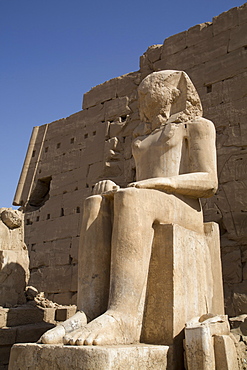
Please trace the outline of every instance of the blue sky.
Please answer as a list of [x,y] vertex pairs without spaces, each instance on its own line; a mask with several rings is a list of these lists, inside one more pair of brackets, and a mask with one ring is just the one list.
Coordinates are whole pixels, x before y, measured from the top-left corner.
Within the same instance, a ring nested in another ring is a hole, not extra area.
[[81,109],[82,95],[92,87],[110,79],[139,69],[139,58],[150,45],[163,43],[164,39],[200,23],[211,21],[213,17],[233,7],[241,5],[245,2],[234,0],[179,0],[175,1],[157,0],[131,0],[119,1],[107,0],[103,1],[95,0],[0,0],[0,108],[1,142],[0,171],[1,175],[0,186],[0,207],[10,207],[12,202],[33,126],[44,124],[71,115]]

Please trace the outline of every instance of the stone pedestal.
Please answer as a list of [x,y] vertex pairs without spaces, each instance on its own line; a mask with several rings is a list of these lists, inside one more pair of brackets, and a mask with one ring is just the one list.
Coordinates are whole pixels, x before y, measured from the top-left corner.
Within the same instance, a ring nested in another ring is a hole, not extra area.
[[163,370],[167,369],[167,360],[168,346],[141,345],[117,346],[73,346],[30,344],[17,344],[12,347],[9,366],[8,370],[22,370],[26,369],[33,370],[89,370],[95,369],[102,370],[124,370],[128,369],[135,370]]
[[[176,224],[165,224],[155,226],[154,238],[147,283],[147,288],[144,300],[144,312],[142,324],[141,342],[146,344],[123,346],[86,346],[82,347],[72,346],[56,346],[35,344],[15,345],[12,350],[9,370],[27,369],[44,370],[62,370],[69,369],[74,370],[133,369],[157,369],[181,370],[183,366],[183,343],[185,323],[196,317],[209,313],[216,314],[224,314],[220,251],[218,225],[214,223],[204,224],[204,232],[200,233],[186,229]],[[169,362],[166,361],[169,348]]]
[[163,344],[171,346],[174,356],[174,368],[180,369],[183,361],[183,343],[185,323],[196,317],[207,313],[218,314],[224,314],[224,308],[219,235],[218,225],[214,223],[204,223],[204,233],[192,231],[175,224],[160,224],[155,227],[154,239],[149,271],[142,328],[141,343]]

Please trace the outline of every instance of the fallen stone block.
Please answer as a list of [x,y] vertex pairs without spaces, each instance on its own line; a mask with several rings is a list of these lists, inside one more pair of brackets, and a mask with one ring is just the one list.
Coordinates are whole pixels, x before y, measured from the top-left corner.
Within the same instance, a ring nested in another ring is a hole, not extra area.
[[9,208],[2,211],[1,216],[2,221],[4,222],[9,229],[13,229],[18,228],[22,225],[22,219],[23,215],[20,211],[16,210],[11,210],[13,209]]
[[9,309],[0,307],[0,328],[4,327],[6,326],[7,318],[7,313]]
[[236,317],[233,317],[229,319],[231,328],[231,332],[234,334],[243,336],[247,336],[247,315],[245,314],[243,314]]
[[15,328],[11,328],[5,327],[7,328],[1,328],[0,331],[0,346],[5,345],[13,345],[16,341],[16,326]]
[[214,346],[216,365],[216,369],[233,370],[237,370],[239,369],[237,359],[237,354],[235,346],[233,341],[230,336],[226,335],[216,336],[218,335],[214,336]]
[[185,333],[185,348],[187,367],[188,370],[210,370],[217,369],[236,370],[238,369],[237,354],[234,343],[230,335],[230,329],[227,316],[223,315],[213,316],[209,314],[192,320],[186,324]]
[[29,262],[28,253],[27,249],[23,249],[17,250],[0,250],[0,305],[5,307],[14,305],[18,303],[21,304],[25,302],[24,292],[27,280],[29,275],[28,266]]
[[8,365],[10,353],[12,345],[3,345],[5,346],[0,346],[0,370],[6,370],[8,369]]
[[31,307],[27,305],[23,306],[8,309],[6,321],[6,326],[11,327],[21,325],[34,324],[32,323],[42,322],[44,319],[44,310],[40,308],[35,307]]
[[54,324],[42,322],[42,323],[33,324],[20,326],[16,328],[16,336],[15,343],[36,342],[39,340],[39,339],[45,332],[54,327]]

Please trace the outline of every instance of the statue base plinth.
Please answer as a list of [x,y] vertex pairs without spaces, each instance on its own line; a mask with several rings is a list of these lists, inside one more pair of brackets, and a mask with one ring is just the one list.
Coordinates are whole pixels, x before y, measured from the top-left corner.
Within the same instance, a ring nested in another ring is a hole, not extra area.
[[12,347],[10,357],[9,370],[21,370],[25,369],[34,370],[93,370],[118,370],[122,369],[143,370],[163,370],[167,369],[167,356],[169,347],[162,345],[148,345],[144,344],[113,346],[68,346],[58,345],[36,344],[27,343],[29,344],[16,344]]

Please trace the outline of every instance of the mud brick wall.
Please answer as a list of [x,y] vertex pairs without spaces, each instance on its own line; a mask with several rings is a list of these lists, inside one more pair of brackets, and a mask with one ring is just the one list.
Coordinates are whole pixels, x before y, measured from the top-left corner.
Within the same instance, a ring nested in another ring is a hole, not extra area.
[[67,118],[34,129],[19,185],[16,194],[15,203],[24,205],[26,224],[26,242],[29,248],[31,265],[31,284],[48,293],[48,297],[62,304],[75,303],[76,295],[76,286],[77,252],[83,203],[83,199],[90,194],[93,184],[99,180],[108,178],[123,186],[135,179],[134,162],[131,153],[132,132],[138,123],[137,87],[141,80],[151,72],[166,69],[174,69],[186,71],[194,83],[201,98],[204,110],[204,116],[215,123],[217,134],[219,189],[216,195],[203,203],[206,221],[216,221],[220,224],[223,268],[227,314],[233,316],[247,311],[247,199],[246,195],[247,179],[247,3],[241,7],[232,9],[216,17],[210,22],[194,26],[188,30],[170,37],[164,41],[163,45],[152,45],[140,59],[140,70],[114,79],[95,87],[84,95],[83,110]]

